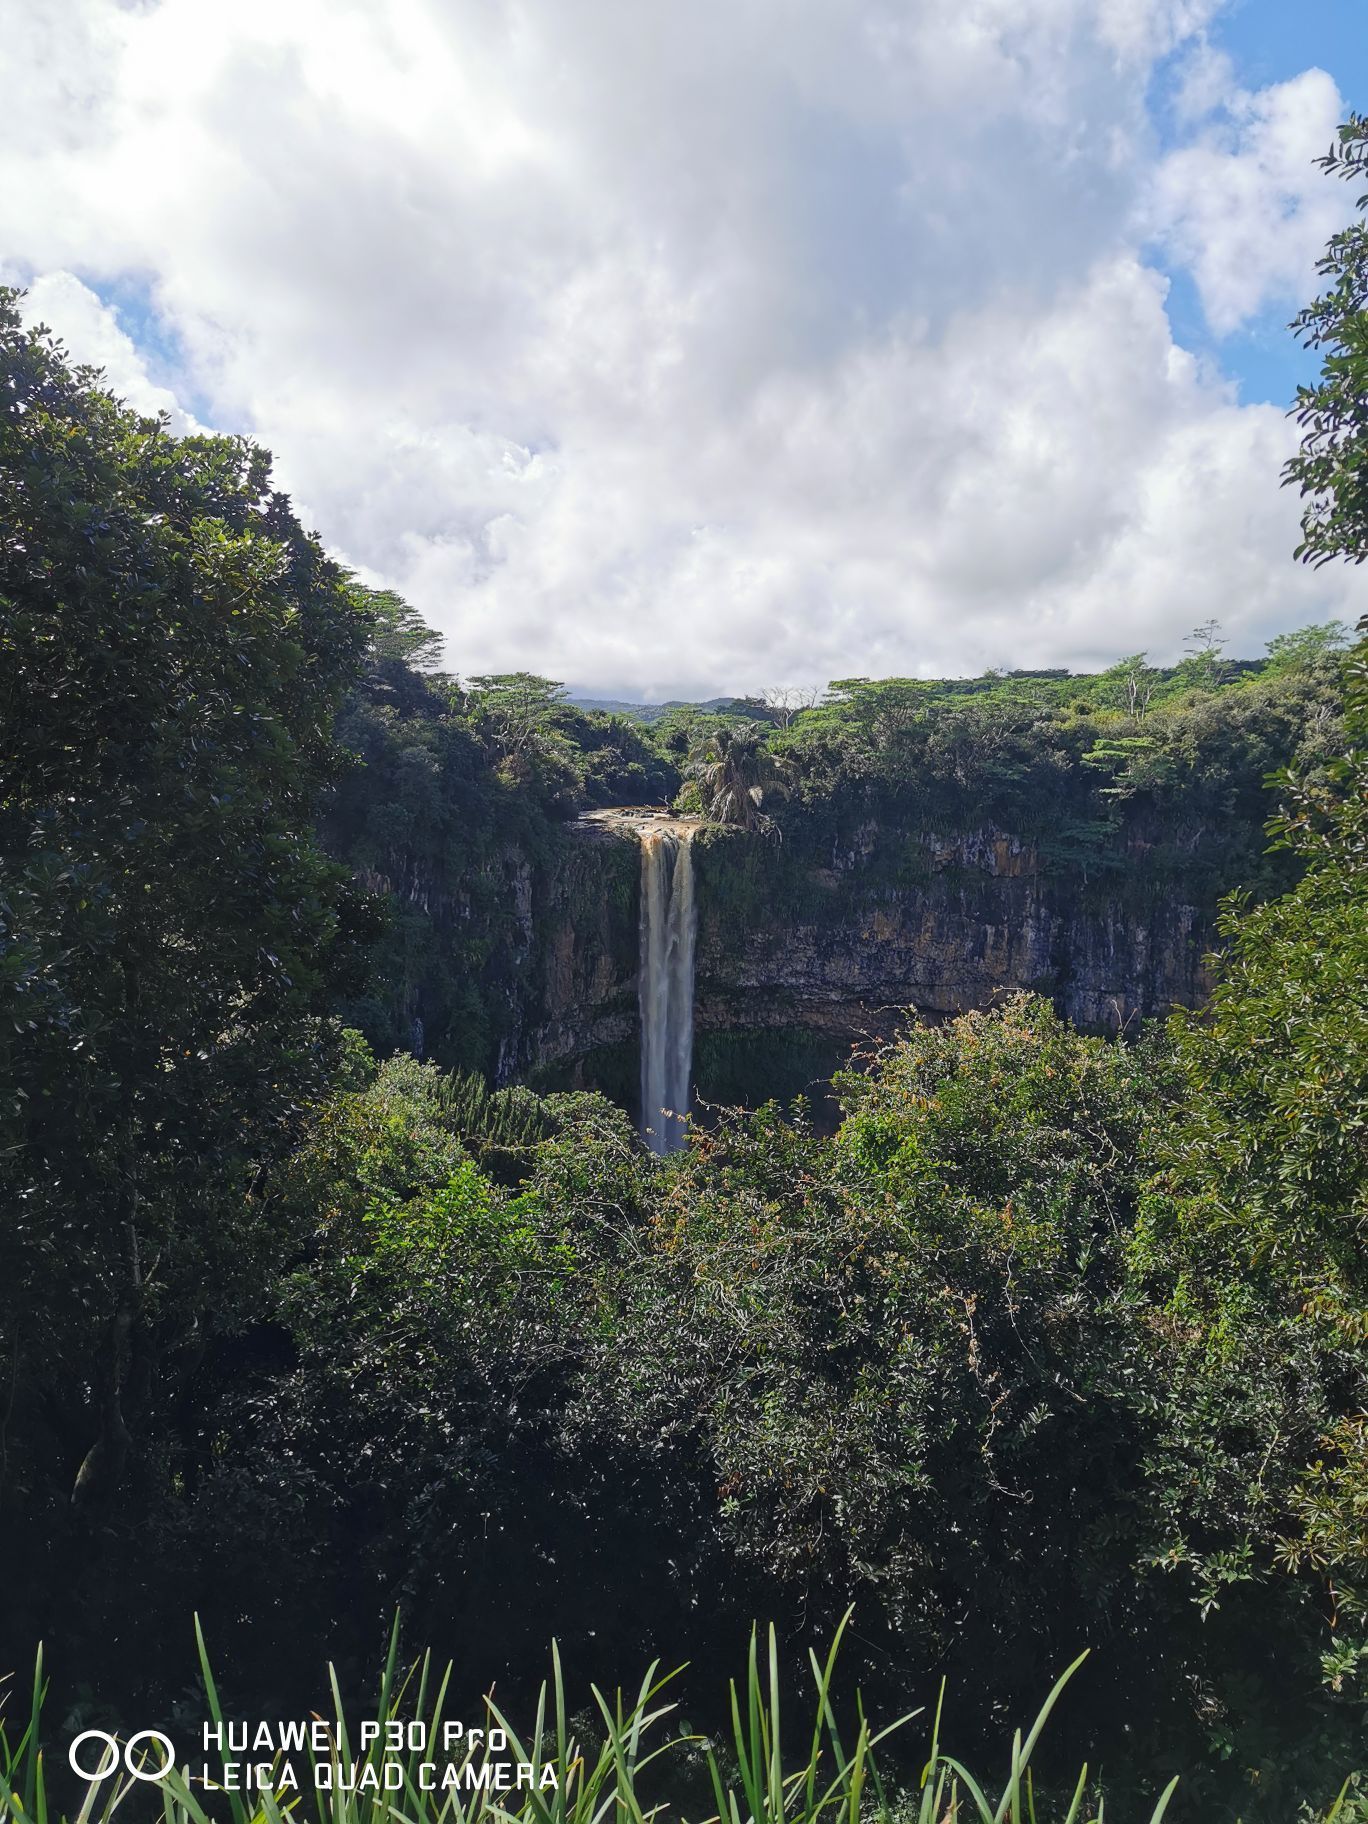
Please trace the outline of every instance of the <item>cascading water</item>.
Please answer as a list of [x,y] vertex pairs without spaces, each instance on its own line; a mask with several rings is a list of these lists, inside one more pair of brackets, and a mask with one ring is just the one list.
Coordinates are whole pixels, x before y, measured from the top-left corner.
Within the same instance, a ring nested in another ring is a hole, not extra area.
[[641,1130],[650,1150],[661,1155],[683,1149],[687,1141],[685,1118],[689,1107],[693,1036],[694,959],[696,922],[690,830],[642,829],[639,988],[641,1031]]

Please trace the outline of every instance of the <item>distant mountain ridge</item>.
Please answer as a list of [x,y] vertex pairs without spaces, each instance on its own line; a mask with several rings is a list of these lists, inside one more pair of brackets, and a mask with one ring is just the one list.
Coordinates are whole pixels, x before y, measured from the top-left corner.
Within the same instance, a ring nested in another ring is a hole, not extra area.
[[674,709],[691,708],[719,713],[730,711],[746,714],[753,713],[753,706],[745,706],[740,699],[731,696],[714,698],[704,701],[673,699],[659,703],[649,703],[593,697],[571,693],[568,702],[579,709],[626,715],[649,722]]
[[[930,695],[937,698],[966,698],[994,693],[1011,684],[1055,684],[1074,679],[1082,688],[1107,675],[1104,671],[1075,671],[1063,667],[991,669],[973,677],[933,679],[880,678],[873,683],[914,683]],[[571,692],[565,700],[580,710],[625,715],[650,724],[669,711],[686,708],[768,722],[774,721],[759,696],[721,696],[706,700],[672,699],[658,703],[603,698]],[[1226,681],[1259,674],[1269,664],[1269,659],[1220,657],[1220,670]],[[1156,684],[1166,684],[1182,675],[1181,665],[1146,667],[1147,674]]]

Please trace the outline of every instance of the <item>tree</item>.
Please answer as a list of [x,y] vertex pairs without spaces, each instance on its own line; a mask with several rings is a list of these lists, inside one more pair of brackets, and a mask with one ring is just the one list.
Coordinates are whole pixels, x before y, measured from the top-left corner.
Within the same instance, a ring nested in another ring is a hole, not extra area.
[[118,1486],[139,1414],[154,1398],[160,1364],[188,1334],[229,1324],[253,1294],[250,1266],[267,1241],[250,1193],[256,1162],[281,1145],[300,1100],[323,1078],[334,1044],[322,1015],[347,967],[361,904],[310,835],[315,797],[340,761],[331,733],[335,707],[365,648],[369,620],[344,578],[270,485],[269,455],[237,437],[173,438],[164,419],[138,417],[102,388],[98,371],[73,367],[46,329],[23,330],[13,290],[0,293],[0,979],[1,1204],[12,1217],[0,1242],[16,1435],[28,1426],[27,1474],[76,1475],[78,1500]]
[[469,688],[471,712],[500,760],[514,760],[556,739],[555,716],[567,697],[564,685],[524,671],[511,674],[491,674],[471,678]]
[[756,832],[770,832],[776,826],[762,808],[766,793],[782,788],[783,774],[781,766],[764,744],[762,731],[756,724],[725,724],[704,732],[693,748],[684,773],[698,784],[706,819]]
[[[1306,866],[1294,890],[1260,907],[1230,901],[1221,925],[1226,943],[1210,1005],[1201,1018],[1174,1017],[1188,1089],[1186,1112],[1169,1142],[1168,1198],[1156,1197],[1139,1237],[1139,1252],[1172,1273],[1175,1355],[1187,1358],[1176,1430],[1193,1404],[1191,1389],[1237,1363],[1241,1380],[1267,1389],[1260,1417],[1247,1410],[1230,1447],[1208,1434],[1198,1444],[1204,1464],[1228,1456],[1246,1532],[1238,1548],[1321,1574],[1335,1636],[1321,1663],[1336,1689],[1368,1669],[1368,1435],[1361,1420],[1368,1398],[1368,1281],[1362,1240],[1368,1226],[1368,621],[1344,666],[1346,747],[1330,762],[1281,775],[1283,806],[1270,829]],[[1362,410],[1368,377],[1368,234],[1362,220],[1333,239],[1319,268],[1334,284],[1294,322],[1308,346],[1326,350],[1320,381],[1297,392],[1303,447],[1284,472],[1307,499],[1298,554],[1306,562],[1368,558],[1368,450]],[[1368,174],[1368,119],[1350,119],[1321,167],[1348,178]],[[1315,646],[1334,651],[1334,623],[1324,633]]]
[[1216,690],[1225,681],[1226,671],[1220,656],[1225,644],[1219,621],[1210,618],[1192,630],[1183,645],[1187,656],[1178,667],[1180,677],[1204,690]]
[[[1304,501],[1301,542],[1295,555],[1316,566],[1341,556],[1356,564],[1368,557],[1368,465],[1364,451],[1363,401],[1368,388],[1368,223],[1368,193],[1358,198],[1359,218],[1332,238],[1316,270],[1329,282],[1324,293],[1299,313],[1291,326],[1307,349],[1323,351],[1322,371],[1316,384],[1299,386],[1294,411],[1302,433],[1300,449],[1284,466],[1284,485],[1296,484]],[[1356,183],[1368,178],[1368,116],[1354,115],[1339,128],[1337,143],[1319,163],[1326,173]]]
[[[1171,1375],[1167,1435],[1154,1454],[1156,1499],[1170,1509],[1174,1538],[1165,1564],[1193,1572],[1203,1602],[1217,1602],[1224,1584],[1266,1581],[1275,1563],[1320,1575],[1334,1632],[1322,1644],[1322,1669],[1337,1690],[1368,1669],[1368,1552],[1361,1518],[1368,1505],[1368,1352],[1368,1280],[1363,1249],[1368,1207],[1368,771],[1359,743],[1368,735],[1367,640],[1349,674],[1349,753],[1331,765],[1282,779],[1287,803],[1272,828],[1303,858],[1307,871],[1292,892],[1259,906],[1232,899],[1220,921],[1224,946],[1210,1003],[1201,1016],[1175,1015],[1172,1023],[1188,1090],[1161,1145],[1169,1160],[1137,1239],[1136,1258],[1149,1275],[1149,1301],[1157,1306],[1156,1279],[1170,1288],[1164,1345]],[[1289,1589],[1286,1610],[1306,1614],[1305,1594]]]
[[1244,1262],[1256,1260],[1297,1301],[1359,1325],[1368,1294],[1360,1237],[1368,1214],[1368,812],[1368,645],[1364,639],[1348,669],[1346,716],[1349,751],[1327,767],[1281,777],[1285,803],[1271,827],[1279,841],[1302,855],[1307,872],[1293,891],[1260,907],[1229,901],[1221,926],[1227,945],[1209,1007],[1200,1019],[1178,1016],[1193,1093],[1184,1156]]
[[769,720],[781,730],[788,729],[801,714],[815,706],[821,693],[817,687],[782,686],[766,688],[762,694],[762,701]]
[[1159,679],[1156,671],[1149,666],[1147,653],[1139,652],[1122,659],[1102,674],[1098,683],[1109,691],[1115,691],[1126,714],[1136,721],[1142,720],[1148,712]]
[[1334,619],[1324,623],[1311,625],[1275,636],[1266,646],[1265,672],[1278,673],[1309,669],[1334,660],[1343,652],[1350,642],[1349,628],[1342,621]]
[[444,636],[427,625],[417,610],[393,591],[376,591],[354,582],[351,591],[372,621],[369,649],[372,656],[381,660],[399,660],[422,674],[439,670],[444,647]]
[[919,730],[926,721],[934,687],[923,680],[889,679],[870,679],[862,677],[832,681],[828,690],[829,707],[853,727],[872,748],[896,750],[913,730]]
[[[1346,750],[1324,766],[1280,775],[1285,804],[1271,827],[1280,844],[1301,853],[1308,871],[1293,893],[1252,911],[1232,901],[1222,925],[1229,946],[1206,1020],[1185,1023],[1184,1050],[1200,1113],[1189,1148],[1227,1221],[1235,1222],[1241,1245],[1274,1267],[1299,1298],[1356,1326],[1368,1293],[1358,1237],[1368,1216],[1368,997],[1368,616],[1344,668]],[[1298,555],[1307,562],[1368,558],[1368,451],[1361,406],[1368,384],[1368,226],[1361,220],[1333,238],[1318,268],[1334,285],[1293,321],[1306,346],[1326,350],[1320,381],[1297,389],[1303,447],[1284,472],[1308,500]],[[1320,167],[1348,179],[1368,175],[1368,117],[1352,116]],[[1270,641],[1270,657],[1281,660],[1334,653],[1343,641],[1342,624],[1333,621]]]
[[1158,1060],[1124,1046],[1077,1036],[1040,1001],[1018,995],[995,1014],[972,1013],[941,1027],[918,1027],[837,1082],[847,1116],[834,1141],[775,1106],[722,1115],[678,1161],[665,1221],[619,1283],[620,1310],[590,1367],[605,1433],[692,1459],[730,1550],[829,1619],[857,1598],[864,1630],[928,1657],[955,1646],[963,1686],[1034,1679],[1058,1650],[1050,1617],[1084,1629],[1081,1610],[1134,1582],[1126,1551],[1139,1481],[1136,1440],[1117,1397],[1129,1315],[1118,1303],[1119,1241],[1144,1184],[1137,1141],[1164,1091]]

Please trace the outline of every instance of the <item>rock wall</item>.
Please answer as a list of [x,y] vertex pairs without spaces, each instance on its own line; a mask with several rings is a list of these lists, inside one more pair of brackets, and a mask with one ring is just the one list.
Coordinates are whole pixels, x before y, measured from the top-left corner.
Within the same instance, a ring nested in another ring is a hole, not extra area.
[[909,885],[870,880],[859,859],[809,873],[817,899],[789,921],[758,919],[741,928],[722,911],[708,917],[707,877],[699,887],[705,922],[700,944],[700,992],[707,1021],[756,1025],[848,1023],[853,1031],[871,1012],[906,1007],[944,1015],[984,1006],[1007,990],[1028,989],[1049,997],[1064,1016],[1083,1028],[1115,1031],[1203,998],[1206,988],[1203,957],[1211,942],[1214,903],[1196,904],[1169,880],[1146,880],[1140,870],[1109,872],[1100,883],[1045,871],[1033,846],[991,828],[951,839],[925,835],[926,877]]
[[[1212,941],[1217,889],[1195,860],[1189,876],[1151,869],[1145,834],[1131,831],[1091,878],[1044,865],[1034,845],[991,827],[955,835],[865,828],[821,860],[790,853],[760,838],[709,831],[696,844],[700,914],[695,1021],[701,1033],[801,1027],[851,1035],[887,1030],[903,1009],[943,1015],[988,1005],[1007,990],[1029,989],[1050,997],[1061,1013],[1083,1028],[1113,1032],[1203,998],[1207,985],[1203,958]],[[542,958],[499,1066],[505,1080],[636,1036],[636,842],[631,827],[600,823],[567,827],[558,861],[548,868],[530,915]]]
[[551,861],[531,873],[531,921],[538,940],[528,965],[510,978],[510,1018],[495,1067],[496,1082],[513,1082],[559,1061],[634,1039],[637,1032],[637,957],[639,890],[639,851],[634,833],[583,820],[566,828]]
[[[1033,989],[1081,1028],[1113,1032],[1204,999],[1217,900],[1234,882],[1220,877],[1201,832],[1120,830],[1112,849],[1081,868],[1063,865],[1020,836],[990,826],[957,834],[866,823],[818,853],[794,843],[707,829],[694,840],[699,914],[695,1008],[698,1035],[828,1034],[832,1039],[887,1034],[907,1008],[937,1016],[985,1006],[1007,990]],[[561,826],[534,856],[511,841],[472,871],[399,866],[366,882],[395,896],[399,915],[379,998],[350,1017],[440,1061],[486,1069],[499,1084],[539,1077],[573,1082],[573,1061],[617,1049],[613,1092],[630,1100],[638,1026],[637,967],[640,854],[633,818],[599,817]]]

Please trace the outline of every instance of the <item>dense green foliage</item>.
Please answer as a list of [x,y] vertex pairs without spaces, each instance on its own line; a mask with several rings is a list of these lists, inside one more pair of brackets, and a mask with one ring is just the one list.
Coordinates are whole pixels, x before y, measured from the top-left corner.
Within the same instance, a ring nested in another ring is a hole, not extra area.
[[[1368,458],[1364,449],[1363,402],[1368,363],[1364,326],[1368,325],[1368,225],[1363,214],[1368,197],[1357,196],[1358,218],[1332,238],[1317,269],[1328,288],[1300,313],[1292,326],[1307,347],[1322,354],[1322,372],[1316,384],[1298,388],[1296,412],[1303,433],[1300,451],[1287,465],[1285,481],[1297,484],[1306,503],[1299,556],[1317,565],[1341,557],[1360,564],[1368,554]],[[1340,128],[1337,143],[1320,163],[1325,173],[1360,185],[1368,173],[1368,116],[1354,115]]]
[[311,840],[311,801],[338,766],[332,715],[363,648],[367,620],[344,580],[270,487],[268,459],[238,439],[171,437],[164,424],[125,411],[42,332],[24,333],[10,292],[0,305],[0,901],[6,944],[1,968],[0,1271],[9,1290],[0,1321],[8,1390],[0,1439],[9,1496],[50,1526],[55,1494],[83,1504],[119,1487],[137,1408],[147,1408],[167,1357],[239,1318],[263,1239],[251,1182],[262,1160],[286,1145],[299,1100],[327,1081],[335,1044],[321,1020],[344,981],[358,924],[356,896]]
[[486,1099],[411,1059],[375,1066],[353,1045],[347,1084],[319,1104],[303,1141],[262,1194],[296,1242],[245,1349],[196,1384],[196,1420],[174,1446],[180,1499],[156,1521],[156,1579],[132,1538],[106,1547],[140,1587],[141,1624],[121,1627],[122,1650],[149,1651],[191,1601],[242,1653],[269,1657],[272,1698],[302,1673],[290,1644],[307,1616],[334,1615],[329,1638],[355,1664],[397,1599],[426,1631],[479,1641],[479,1674],[529,1677],[547,1613],[597,1671],[667,1629],[712,1669],[747,1614],[763,1605],[798,1642],[856,1601],[865,1683],[883,1700],[930,1696],[943,1668],[970,1733],[1038,1694],[1062,1661],[1089,1645],[1097,1663],[1071,1708],[1073,1734],[1099,1743],[1113,1788],[1183,1774],[1213,1804],[1202,1763],[1227,1756],[1238,1786],[1254,1778],[1274,1819],[1304,1796],[1324,1801],[1356,1762],[1359,1717],[1344,1541],[1330,1579],[1342,1612],[1336,1629],[1321,1602],[1323,1541],[1352,1522],[1359,1495],[1324,1451],[1364,1403],[1362,1350],[1249,1276],[1244,1239],[1215,1253],[1205,1228],[1218,1176],[1174,1139],[1230,1102],[1218,1083],[1190,1102],[1184,1081],[1198,1059],[1154,1041],[1137,1048],[1074,1035],[1042,1004],[1023,997],[998,1013],[913,1031],[843,1086],[848,1115],[829,1140],[773,1108],[726,1120],[675,1162],[650,1160],[619,1113],[594,1097]]
[[772,817],[762,808],[767,795],[773,795],[783,779],[782,764],[765,744],[759,726],[753,722],[704,726],[696,734],[685,771],[700,809],[706,820],[750,832],[769,833],[776,828]]
[[854,680],[834,687],[830,701],[806,714],[780,740],[798,802],[783,821],[787,836],[825,847],[863,820],[899,825],[898,807],[913,799],[923,826],[944,831],[995,827],[1038,842],[1045,865],[1086,878],[1091,873],[1181,875],[1188,890],[1278,878],[1263,871],[1264,778],[1299,749],[1309,760],[1329,750],[1335,738],[1336,655],[1311,648],[1295,664],[1276,660],[1223,677],[1164,674],[1150,698],[1132,703],[1131,684],[1143,655],[1095,678],[1014,677],[965,691],[914,682]]

